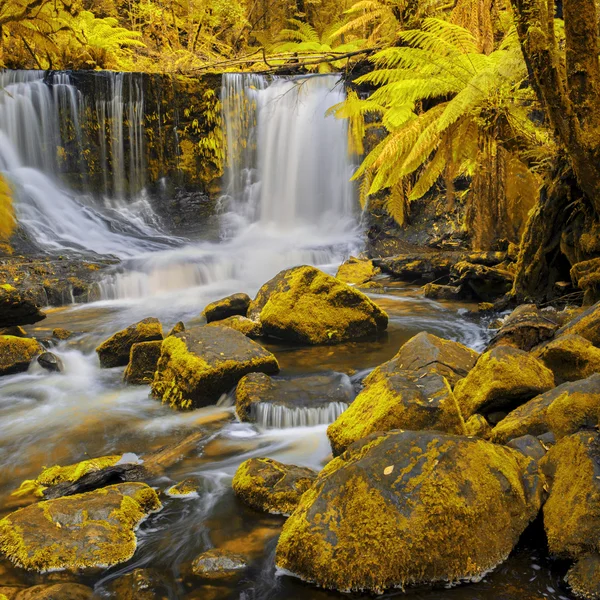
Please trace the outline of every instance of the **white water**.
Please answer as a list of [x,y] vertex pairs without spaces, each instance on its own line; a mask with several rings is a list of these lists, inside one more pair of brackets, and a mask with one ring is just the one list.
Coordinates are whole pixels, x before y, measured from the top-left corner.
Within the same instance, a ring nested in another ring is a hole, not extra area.
[[252,409],[257,423],[260,427],[267,428],[281,429],[295,427],[313,427],[319,425],[328,424],[332,423],[348,408],[348,404],[340,402],[331,402],[326,405],[317,407],[306,407],[290,408],[271,403],[259,402],[253,405]]

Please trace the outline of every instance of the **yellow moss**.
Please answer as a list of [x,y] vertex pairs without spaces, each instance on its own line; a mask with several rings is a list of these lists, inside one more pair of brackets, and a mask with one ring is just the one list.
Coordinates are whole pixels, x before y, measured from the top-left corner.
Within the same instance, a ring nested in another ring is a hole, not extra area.
[[380,269],[374,266],[371,260],[362,260],[351,257],[348,261],[342,264],[338,269],[336,276],[340,281],[349,284],[359,285],[359,286],[368,282],[375,276],[380,273]]
[[237,315],[239,316],[232,316],[222,320],[210,322],[207,326],[222,326],[229,327],[249,337],[259,337],[261,334],[261,327],[259,323],[245,317]]
[[43,347],[34,339],[30,338],[25,338],[8,335],[0,335],[0,374],[9,374],[27,370],[29,364],[32,359],[44,351]]
[[465,431],[467,436],[479,437],[483,439],[488,439],[492,431],[491,427],[487,420],[482,415],[474,414],[465,422]]
[[7,291],[16,291],[16,288],[9,284],[1,284],[0,287],[1,288]]
[[191,479],[187,479],[177,484],[172,486],[168,489],[166,493],[171,496],[184,497],[197,496],[199,488],[197,482]]
[[590,429],[597,426],[600,422],[600,394],[565,393],[555,399],[547,409],[546,418],[549,429],[553,432],[557,440],[577,432],[581,429]]

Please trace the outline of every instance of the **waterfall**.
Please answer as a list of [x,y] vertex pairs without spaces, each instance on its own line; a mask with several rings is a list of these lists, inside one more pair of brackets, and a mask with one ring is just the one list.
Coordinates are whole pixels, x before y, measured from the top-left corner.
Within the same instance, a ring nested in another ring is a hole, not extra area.
[[305,407],[291,408],[271,403],[263,402],[253,403],[251,408],[252,416],[258,425],[264,428],[273,428],[278,429],[307,426],[309,427],[332,423],[348,408],[348,404],[340,402],[332,402],[322,406],[316,407]]

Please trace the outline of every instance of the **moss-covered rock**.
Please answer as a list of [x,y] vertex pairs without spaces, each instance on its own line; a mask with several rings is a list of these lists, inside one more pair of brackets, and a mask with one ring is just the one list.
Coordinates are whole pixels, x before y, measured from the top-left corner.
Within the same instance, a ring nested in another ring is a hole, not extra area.
[[57,340],[63,341],[68,339],[72,337],[73,333],[70,331],[66,329],[62,328],[55,328],[52,332],[52,337]]
[[[600,375],[597,374],[586,379],[574,382],[567,382],[547,392],[536,397],[512,411],[501,421],[494,428],[491,435],[491,440],[497,443],[506,443],[512,439],[527,435],[539,436],[545,434],[551,429],[548,419],[548,411],[551,405],[558,401],[554,414],[555,425],[560,431],[572,429],[576,423],[586,423],[590,407],[600,405]],[[570,409],[571,405],[574,410],[572,416]]]
[[574,594],[578,597],[588,600],[596,600],[600,599],[600,555],[597,553],[591,553],[582,557],[571,567],[566,576],[565,580],[571,588]]
[[20,325],[34,324],[46,318],[46,316],[40,309],[34,294],[26,290],[20,290],[10,284],[6,283],[0,285],[0,327],[8,327]]
[[14,600],[90,600],[96,597],[93,591],[90,587],[76,583],[53,583],[37,585],[19,592],[14,596]]
[[309,266],[301,266],[282,272],[261,288],[251,308],[258,306],[266,299],[259,314],[264,335],[301,344],[333,344],[376,335],[387,328],[388,316],[364,294],[333,277]]
[[379,268],[374,266],[371,260],[350,257],[347,261],[340,266],[336,274],[336,278],[345,283],[360,286],[368,282],[374,277],[381,272]]
[[166,494],[173,497],[197,497],[200,490],[200,486],[198,481],[192,478],[188,478],[172,486],[166,491]]
[[143,342],[133,344],[131,348],[129,362],[124,373],[124,381],[129,384],[140,385],[152,383],[161,353],[162,340]]
[[483,439],[487,439],[491,436],[492,428],[487,420],[481,414],[474,414],[465,421],[465,435],[470,436],[479,437]]
[[237,417],[242,421],[257,421],[257,410],[260,404],[265,409],[269,407],[280,407],[293,411],[301,411],[305,409],[318,409],[325,410],[336,403],[346,408],[353,400],[356,394],[346,374],[335,373],[289,378],[273,378],[261,373],[252,373],[241,379],[236,388],[235,396]]
[[600,346],[600,301],[568,322],[557,331],[557,336],[568,334],[574,334],[582,336],[591,342],[594,346]]
[[578,433],[564,438],[551,448],[540,462],[540,466],[547,478],[550,488],[550,493],[543,510],[544,526],[547,535],[549,551],[554,555],[563,558],[578,559],[592,552],[600,551],[600,466],[600,436],[598,432],[587,431]]
[[32,360],[37,356],[44,352],[44,348],[34,339],[3,335],[0,338],[0,376],[12,374],[27,371]]
[[257,510],[275,514],[291,514],[297,506],[302,495],[313,483],[317,475],[312,469],[283,464],[270,458],[252,458],[241,464],[234,477],[232,484],[235,494],[248,505]]
[[121,576],[114,580],[109,584],[109,588],[113,595],[111,597],[118,598],[118,600],[155,600],[169,597],[171,583],[167,578],[166,574],[157,570],[156,569],[136,569]]
[[152,385],[153,395],[175,408],[185,409],[209,405],[217,401],[221,395],[232,389],[244,375],[253,372],[273,374],[280,370],[275,356],[242,334],[228,327],[196,327],[166,338],[163,342],[160,358]]
[[567,334],[561,336],[534,349],[533,354],[543,362],[554,374],[556,382],[574,381],[586,378],[595,373],[600,372],[600,349],[596,348],[590,341],[579,335]]
[[499,267],[492,267],[480,264],[476,264],[466,261],[462,261],[453,265],[451,273],[455,280],[455,284],[460,286],[465,290],[469,289],[477,298],[485,302],[492,302],[508,293],[512,288],[514,278],[514,274],[504,268]]
[[246,293],[237,293],[216,301],[206,306],[202,314],[206,318],[207,324],[216,321],[220,321],[236,315],[246,317],[251,299]]
[[211,549],[199,555],[192,563],[192,572],[196,575],[204,579],[230,579],[239,576],[247,567],[247,561],[244,556],[222,549]]
[[238,316],[232,316],[225,319],[209,323],[208,326],[220,326],[229,327],[251,338],[257,338],[262,336],[262,328],[260,322],[252,320],[242,316],[236,315]]
[[540,507],[543,486],[534,462],[516,451],[474,438],[451,436],[433,432],[394,431],[371,436],[356,444],[325,467],[312,487],[303,495],[297,508],[285,524],[277,546],[276,565],[320,586],[346,591],[367,590],[381,592],[385,589],[413,584],[475,580],[506,559],[529,522],[535,518]]
[[517,307],[504,321],[501,327],[489,344],[488,349],[503,345],[511,346],[525,351],[529,351],[536,346],[552,338],[559,327],[557,320],[551,318],[551,314],[538,309],[535,305],[528,304]]
[[22,508],[0,520],[0,552],[13,563],[28,570],[45,571],[59,569],[73,569],[111,566],[129,560],[133,555],[137,545],[135,531],[140,522],[151,512],[162,507],[153,489],[143,483],[125,483],[106,487],[92,492],[41,502]]
[[176,335],[176,334],[184,332],[186,329],[185,325],[182,321],[178,321],[172,328],[169,332],[168,336]]
[[429,283],[422,287],[423,296],[427,298],[441,300],[456,300],[460,299],[462,293],[462,289],[460,286],[433,284],[435,283]]
[[404,371],[375,381],[366,386],[346,411],[328,428],[327,433],[335,456],[339,455],[351,444],[375,432],[383,432],[395,429],[426,430],[433,430],[464,434],[464,423],[453,393],[446,379],[438,374],[421,374],[414,372]]
[[526,352],[507,346],[500,346],[481,355],[475,366],[466,377],[457,383],[454,390],[458,402],[465,418],[477,412],[484,414],[499,410],[510,410],[532,398],[554,387],[554,377],[552,372],[537,359]]
[[126,366],[129,362],[131,349],[134,344],[145,342],[163,340],[163,332],[161,323],[155,318],[147,318],[137,323],[132,325],[127,328],[116,333],[96,348],[100,363],[101,368],[110,368],[120,366]]
[[452,386],[460,379],[465,377],[474,366],[479,356],[477,352],[457,342],[446,340],[429,333],[421,332],[406,342],[392,359],[376,368],[365,380],[365,386],[401,371],[410,371],[422,373],[436,373],[445,377]]

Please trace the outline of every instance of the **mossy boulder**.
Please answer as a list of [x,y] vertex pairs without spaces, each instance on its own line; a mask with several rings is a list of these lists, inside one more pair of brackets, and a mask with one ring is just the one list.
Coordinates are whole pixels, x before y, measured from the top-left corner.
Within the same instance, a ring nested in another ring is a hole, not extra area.
[[552,338],[559,327],[557,319],[553,319],[551,313],[545,312],[530,304],[518,306],[505,320],[501,327],[489,344],[488,349],[503,345],[511,346],[522,350],[528,351]]
[[237,577],[248,567],[246,557],[236,553],[221,549],[211,549],[199,555],[192,563],[192,571],[195,575],[205,579],[217,580],[222,579],[229,579]]
[[595,346],[600,346],[600,302],[598,302],[568,322],[557,331],[557,336],[568,334],[580,335],[588,340]]
[[500,346],[481,355],[475,366],[466,377],[456,384],[454,391],[464,417],[467,418],[477,412],[484,414],[500,410],[510,410],[524,403],[528,400],[554,387],[554,374],[537,359],[524,351],[508,346]]
[[457,300],[461,298],[462,288],[458,286],[434,284],[435,283],[429,283],[422,287],[423,297],[438,300]]
[[465,377],[474,366],[479,356],[477,352],[457,342],[446,340],[426,332],[421,332],[406,342],[392,359],[376,368],[365,380],[365,386],[393,374],[403,371],[410,371],[422,373],[436,373],[445,377],[452,386],[460,379]]
[[232,316],[225,319],[209,323],[208,326],[218,326],[229,327],[251,338],[257,338],[262,336],[262,328],[260,323],[242,316],[236,315],[238,316]]
[[600,434],[595,431],[586,431],[565,437],[549,450],[540,463],[550,487],[550,492],[543,510],[544,525],[551,554],[561,558],[578,559],[588,554],[600,551],[600,466]]
[[477,580],[507,558],[524,530],[540,509],[543,485],[534,461],[513,450],[478,439],[447,435],[434,432],[393,431],[371,436],[357,443],[325,467],[311,488],[303,495],[297,508],[285,524],[277,547],[276,566],[320,586],[345,591],[371,590],[380,593],[387,589],[415,584],[454,583],[465,580]]
[[374,277],[382,271],[379,268],[374,266],[371,260],[350,257],[347,261],[340,266],[336,274],[336,278],[345,283],[360,286],[368,282]]
[[62,341],[66,340],[72,337],[73,336],[73,332],[63,328],[55,328],[52,332],[52,337],[57,340]]
[[202,314],[206,319],[207,323],[218,321],[237,315],[245,317],[247,314],[251,299],[246,293],[237,293],[216,301],[206,306]]
[[147,318],[116,333],[96,348],[100,363],[101,368],[109,368],[121,366],[126,366],[129,362],[131,349],[134,344],[145,342],[163,340],[163,332],[161,323],[155,318]]
[[280,370],[275,356],[239,332],[227,327],[209,327],[203,326],[190,329],[165,339],[162,344],[161,354],[152,385],[153,395],[175,408],[185,409],[205,406],[216,402],[222,394],[232,389],[244,375],[253,372],[261,372],[273,375]]
[[490,439],[492,428],[487,420],[481,414],[475,414],[469,417],[465,423],[465,434],[468,436],[472,436],[479,437],[483,439]]
[[426,430],[433,430],[464,434],[464,423],[455,398],[447,380],[439,374],[422,374],[405,371],[381,379],[367,385],[350,406],[326,431],[335,457],[353,443],[375,432],[383,432],[395,429]]
[[580,335],[572,334],[568,334],[560,336],[553,340],[534,349],[533,354],[543,362],[554,374],[556,382],[574,381],[586,378],[595,373],[600,372],[600,349],[595,347],[590,341]]
[[32,360],[44,352],[44,348],[35,339],[4,335],[0,337],[0,376],[14,374],[21,372],[27,371]]
[[346,409],[354,399],[356,394],[347,375],[340,373],[328,373],[310,376],[287,378],[273,378],[261,373],[251,373],[240,380],[236,388],[235,396],[236,414],[241,421],[255,422],[259,414],[272,412],[277,407],[286,410],[291,414],[304,412],[308,409],[326,412],[332,411],[338,413]]
[[283,464],[275,460],[267,458],[252,458],[241,464],[236,472],[232,483],[233,491],[244,502],[256,510],[276,514],[289,515],[294,511],[302,495],[312,484],[318,475],[313,469]]
[[46,315],[39,309],[38,300],[33,293],[27,290],[20,290],[8,283],[0,285],[0,328],[9,327],[20,325],[34,324],[46,318]]
[[124,381],[129,384],[137,385],[150,384],[152,383],[161,353],[162,340],[143,342],[133,344],[131,348],[129,362],[124,373]]
[[280,273],[259,291],[255,303],[259,303],[266,299],[259,316],[264,335],[306,345],[333,344],[377,335],[386,329],[388,322],[387,314],[361,292],[331,276],[311,266],[301,266]]
[[92,492],[41,502],[22,508],[0,520],[0,552],[14,564],[28,570],[42,571],[112,566],[128,560],[133,556],[137,545],[135,531],[140,522],[150,513],[162,507],[153,489],[143,483],[124,483],[106,487]]
[[18,592],[13,598],[13,600],[91,600],[96,597],[93,591],[90,587],[76,583],[51,583],[49,584],[43,584],[34,586]]
[[600,599],[600,554],[596,553],[590,553],[579,559],[569,570],[565,578],[565,580],[570,587],[575,596],[589,600],[596,600]]
[[491,434],[491,440],[497,443],[506,443],[512,439],[527,435],[539,436],[548,432],[551,428],[548,418],[548,409],[556,402],[553,419],[558,431],[572,430],[575,425],[586,424],[589,418],[594,419],[594,411],[592,407],[600,405],[600,375],[596,374],[584,380],[564,383],[549,391],[536,397],[512,411],[501,421],[496,425]]

